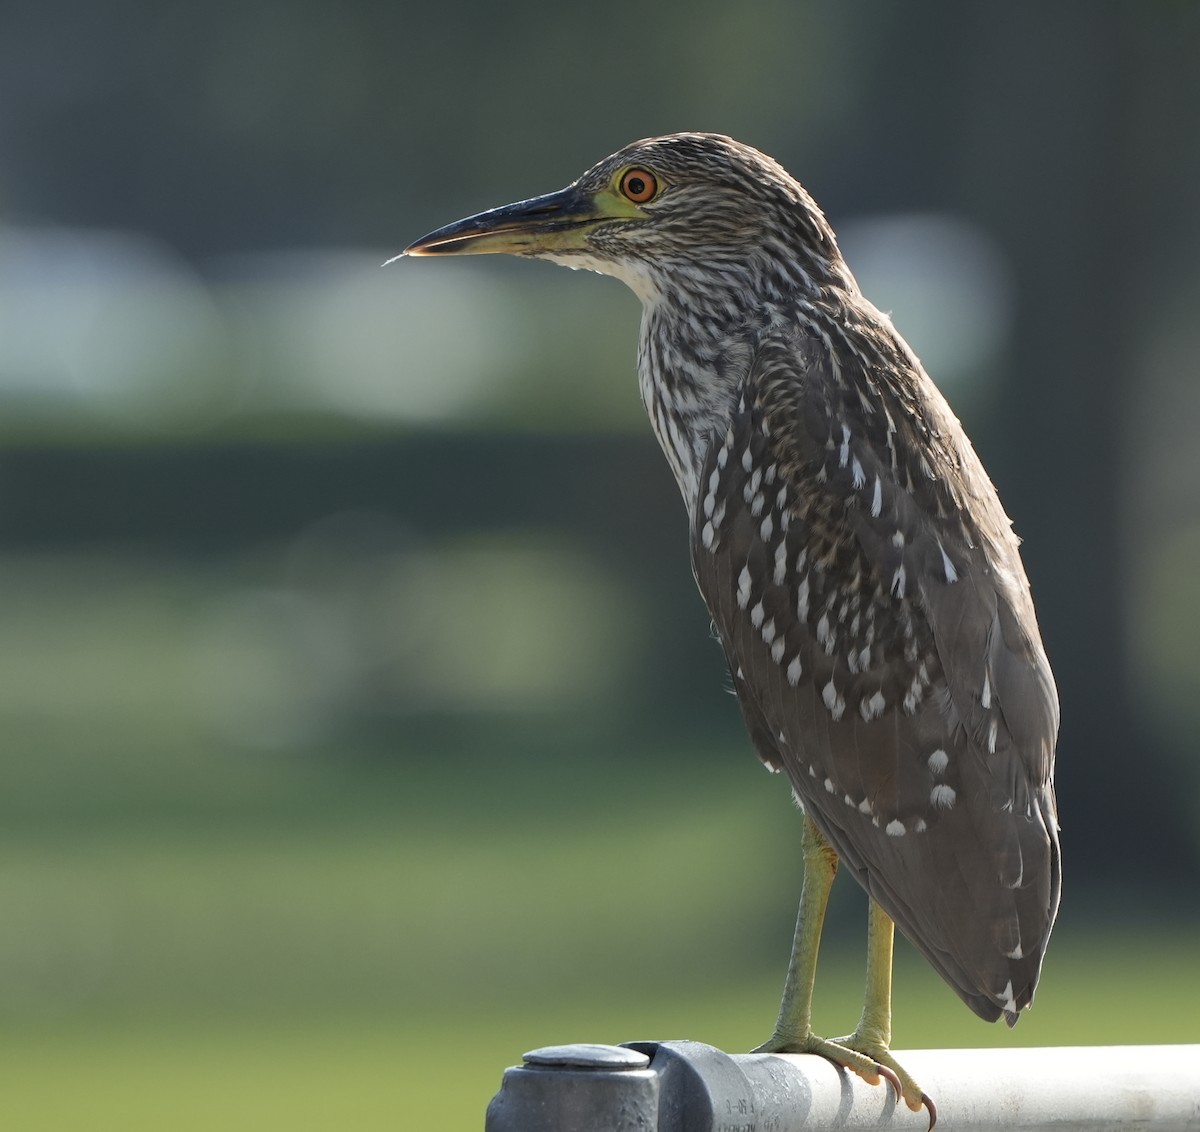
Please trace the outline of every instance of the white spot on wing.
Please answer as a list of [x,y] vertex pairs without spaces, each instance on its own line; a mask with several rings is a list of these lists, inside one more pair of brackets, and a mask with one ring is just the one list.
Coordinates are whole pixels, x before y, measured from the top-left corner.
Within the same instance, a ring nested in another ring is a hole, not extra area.
[[789,683],[793,687],[797,686],[802,672],[800,656],[797,654],[791,661],[786,670],[786,676]]
[[981,693],[981,706],[986,709],[991,707],[991,697],[990,674],[985,671],[985,676]]
[[949,558],[944,548],[939,541],[939,548],[941,551],[942,561],[945,579],[947,583],[953,583],[957,581],[958,577],[957,570]]
[[769,514],[764,517],[760,526],[760,536],[764,542],[768,542],[772,535],[774,527],[772,516]]
[[1003,1009],[1011,1013],[1016,1013],[1017,1011],[1011,978],[999,995]]
[[886,705],[882,690],[878,690],[869,698],[864,697],[860,705],[860,711],[863,719],[868,722],[881,716]]
[[748,604],[750,595],[751,579],[748,564],[742,569],[738,579],[738,589],[736,598],[739,608],[746,609]]
[[715,535],[713,524],[710,520],[705,523],[702,533],[702,541],[703,545],[707,550],[713,547]]
[[882,489],[880,476],[876,475],[871,510],[872,517],[879,517],[882,509]]
[[834,721],[840,720],[844,711],[845,705],[844,700],[837,690],[831,678],[822,690],[823,700]]
[[928,757],[928,767],[933,774],[938,775],[943,773],[949,761],[949,757],[946,751],[942,749],[937,749]]
[[772,645],[771,650],[772,659],[777,663],[781,661],[785,648],[785,637],[779,636]]
[[893,820],[886,825],[885,832],[890,836],[901,836],[905,834],[906,828],[904,824],[898,820]]
[[833,779],[827,777],[824,781],[824,785],[827,792],[831,793],[835,793],[835,785],[832,780]]
[[754,605],[750,612],[750,619],[753,626],[757,629],[761,627],[763,623],[765,612],[761,600]]
[[993,719],[989,724],[987,740],[988,752],[994,754],[996,750],[998,726],[997,721]]
[[952,808],[956,800],[956,791],[947,784],[937,784],[930,793],[930,801],[936,808],[947,809]]
[[807,622],[809,614],[810,586],[808,577],[806,574],[801,580],[798,586],[797,595],[797,615],[801,621]]
[[852,462],[851,466],[853,487],[857,489],[864,485],[866,477],[862,465],[856,456]]

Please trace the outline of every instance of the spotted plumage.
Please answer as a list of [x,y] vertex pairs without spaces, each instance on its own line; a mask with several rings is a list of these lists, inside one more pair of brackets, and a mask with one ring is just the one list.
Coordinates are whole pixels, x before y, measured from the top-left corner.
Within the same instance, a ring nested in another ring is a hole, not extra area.
[[[726,655],[747,727],[761,760],[787,777],[804,812],[805,893],[777,1031],[762,1049],[818,1052],[872,1079],[887,1073],[911,1106],[935,1106],[889,1054],[892,919],[977,1015],[1012,1022],[1031,1002],[1059,901],[1060,865],[1053,783],[1058,704],[1014,534],[976,454],[942,396],[890,322],[863,297],[823,214],[803,187],[774,160],[718,134],[679,134],[637,142],[599,163],[563,191],[487,212],[438,230],[407,249],[414,254],[503,251],[600,271],[625,281],[644,305],[637,361],[642,400],[689,512],[693,569]],[[871,896],[867,993],[862,1021],[851,1037],[834,1042],[811,1035],[808,1005],[825,902],[839,858]]]
[[787,773],[805,807],[847,866],[974,1011],[989,1020],[1021,1010],[1031,1001],[1058,897],[1057,831],[1049,772],[1057,723],[1051,678],[1034,628],[1014,536],[961,429],[930,382],[881,317],[850,293],[837,313],[843,327],[861,317],[861,346],[840,361],[838,382],[830,381],[826,341],[798,315],[794,327],[776,321],[759,331],[728,424],[713,436],[700,472],[699,512],[721,516],[710,534],[700,525],[692,545],[696,576],[731,664],[743,674],[733,684],[759,755],[773,769]]

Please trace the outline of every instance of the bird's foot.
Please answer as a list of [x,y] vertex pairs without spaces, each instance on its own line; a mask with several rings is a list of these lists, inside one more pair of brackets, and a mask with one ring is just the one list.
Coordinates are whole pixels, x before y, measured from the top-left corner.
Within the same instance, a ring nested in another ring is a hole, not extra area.
[[816,1054],[856,1074],[869,1084],[877,1085],[885,1078],[911,1111],[918,1112],[923,1107],[929,1111],[929,1131],[933,1129],[937,1119],[937,1110],[933,1099],[925,1093],[910,1074],[899,1065],[886,1046],[855,1033],[842,1038],[824,1039],[810,1033],[792,1036],[775,1032],[769,1040],[751,1051],[755,1053],[797,1053]]
[[934,1101],[896,1060],[886,1045],[856,1030],[852,1035],[831,1040],[833,1045],[852,1050],[874,1062],[881,1072],[887,1071],[897,1093],[911,1111],[918,1112],[924,1107],[929,1113],[929,1130],[933,1129],[937,1119],[937,1110]]
[[901,1082],[891,1067],[870,1054],[859,1050],[847,1044],[849,1039],[829,1040],[809,1033],[795,1036],[784,1035],[777,1031],[768,1041],[750,1051],[756,1053],[799,1053],[819,1055],[836,1064],[855,1073],[870,1085],[878,1085],[882,1079],[887,1079],[898,1096],[903,1094]]

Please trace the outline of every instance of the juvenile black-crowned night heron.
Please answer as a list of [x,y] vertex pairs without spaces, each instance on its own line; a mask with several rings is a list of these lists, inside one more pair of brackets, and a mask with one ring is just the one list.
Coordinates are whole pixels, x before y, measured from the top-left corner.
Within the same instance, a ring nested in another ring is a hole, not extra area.
[[[597,164],[564,190],[472,216],[427,235],[405,250],[412,255],[506,252],[602,272],[624,281],[643,302],[638,362],[642,399],[688,508],[694,573],[724,648],[746,724],[763,763],[786,774],[804,814],[802,901],[779,1019],[762,1052],[817,1052],[875,1082],[887,1076],[913,1109],[933,1104],[890,1054],[893,921],[978,1016],[1013,1023],[1031,1003],[1060,896],[1060,858],[1052,772],[1060,711],[1011,523],[959,422],[891,322],[863,297],[820,210],[803,187],[771,158],[723,136],[679,134],[636,142]],[[810,1029],[811,996],[825,904],[840,860],[869,894],[868,965],[863,1016],[849,1037],[823,1040]]]

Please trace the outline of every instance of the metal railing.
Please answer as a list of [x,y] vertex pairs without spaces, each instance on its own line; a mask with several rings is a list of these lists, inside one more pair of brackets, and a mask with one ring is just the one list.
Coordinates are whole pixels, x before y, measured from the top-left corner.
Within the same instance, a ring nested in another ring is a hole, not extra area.
[[[872,1086],[813,1055],[730,1054],[694,1041],[548,1047],[525,1055],[524,1065],[508,1069],[487,1113],[486,1132],[796,1132],[821,1129],[849,1131],[884,1128],[925,1132],[929,1114],[911,1112],[886,1085]],[[1200,1045],[905,1051],[897,1056],[937,1101],[939,1130],[986,1132],[1017,1129],[1146,1129],[1200,1132]]]

